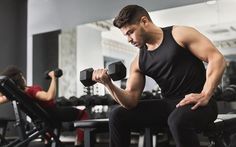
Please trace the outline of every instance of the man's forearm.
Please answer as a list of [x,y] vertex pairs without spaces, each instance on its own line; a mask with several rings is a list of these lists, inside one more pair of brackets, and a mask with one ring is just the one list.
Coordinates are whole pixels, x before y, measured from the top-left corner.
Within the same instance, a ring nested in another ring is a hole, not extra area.
[[207,95],[209,95],[209,97],[211,97],[215,89],[220,82],[226,66],[226,63],[223,57],[223,56],[218,55],[220,56],[217,56],[216,58],[209,62],[207,69],[206,76],[206,81],[203,88],[202,92]]
[[110,83],[104,86],[108,89],[108,90],[115,101],[117,102],[122,106],[128,109],[135,107],[137,103],[137,99],[139,99],[135,97],[138,97],[133,95],[132,94],[125,90],[121,89],[116,86],[111,82],[112,83]]

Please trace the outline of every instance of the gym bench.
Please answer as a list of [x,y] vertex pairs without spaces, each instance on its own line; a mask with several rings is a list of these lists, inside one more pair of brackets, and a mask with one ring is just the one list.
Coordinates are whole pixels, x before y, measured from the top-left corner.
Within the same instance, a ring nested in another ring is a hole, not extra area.
[[[5,76],[0,76],[0,92],[8,98],[8,100],[12,102],[15,114],[16,124],[17,129],[19,137],[13,141],[5,145],[5,147],[26,147],[33,140],[39,137],[39,136],[43,136],[46,134],[45,133],[49,132],[54,140],[54,141],[51,146],[63,147],[63,145],[59,139],[59,132],[61,125],[61,124],[55,121],[54,120],[52,116],[46,111],[37,103],[30,98],[30,97],[17,87],[15,83],[9,78]],[[25,123],[21,115],[21,111],[22,111],[31,118],[34,125],[34,126],[35,127],[28,131],[26,131],[25,127]]]
[[0,119],[0,127],[1,131],[0,136],[0,146],[1,146],[8,143],[8,142],[5,138],[6,131],[8,123],[16,120],[13,119],[1,118]]
[[96,133],[103,132],[107,132],[109,131],[109,127],[108,124],[109,120],[107,119],[89,119],[87,120],[83,120],[77,121],[74,123],[74,127],[77,128],[82,128],[84,131],[84,147],[94,147],[96,135]]
[[[231,134],[236,133],[236,114],[219,114],[217,118],[214,122],[213,124],[209,125],[209,126],[203,133],[204,136],[208,137],[209,141],[209,147],[228,147],[230,142],[230,138],[229,138]],[[109,120],[107,119],[92,119],[88,120],[83,120],[75,122],[74,125],[75,128],[80,128],[84,129],[84,147],[94,147],[95,141],[96,133],[101,132],[108,132],[109,128],[109,124],[108,126]],[[149,126],[139,129],[144,129],[144,139],[145,147],[152,147],[153,145],[152,137],[154,132],[158,131],[161,132],[160,130],[164,130],[160,128],[153,127],[155,125],[154,123],[152,127]],[[155,146],[158,147],[158,144]]]

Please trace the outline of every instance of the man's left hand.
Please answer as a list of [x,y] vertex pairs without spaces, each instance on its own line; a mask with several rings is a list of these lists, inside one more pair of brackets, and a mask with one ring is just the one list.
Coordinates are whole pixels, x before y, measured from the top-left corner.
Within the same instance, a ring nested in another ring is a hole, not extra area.
[[175,106],[178,107],[179,107],[190,104],[194,104],[194,106],[190,109],[194,110],[198,108],[199,106],[203,106],[207,105],[210,99],[210,97],[205,94],[201,93],[200,94],[198,93],[190,93],[192,94],[185,95],[185,97]]

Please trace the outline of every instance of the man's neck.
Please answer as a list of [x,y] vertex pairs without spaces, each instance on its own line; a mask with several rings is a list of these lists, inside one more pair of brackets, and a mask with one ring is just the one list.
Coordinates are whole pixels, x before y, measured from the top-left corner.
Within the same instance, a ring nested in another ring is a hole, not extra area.
[[156,26],[153,26],[150,30],[148,39],[146,40],[148,40],[146,44],[148,50],[154,50],[159,47],[162,42],[163,38],[163,32],[161,28]]

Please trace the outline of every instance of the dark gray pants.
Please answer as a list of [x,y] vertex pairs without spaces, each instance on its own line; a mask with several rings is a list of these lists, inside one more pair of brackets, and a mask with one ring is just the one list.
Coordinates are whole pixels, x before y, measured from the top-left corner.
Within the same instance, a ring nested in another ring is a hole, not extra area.
[[195,110],[191,110],[192,105],[188,105],[177,108],[174,106],[181,100],[168,100],[150,100],[140,101],[138,105],[134,109],[128,110],[120,106],[112,110],[109,117],[110,142],[110,147],[129,147],[130,141],[130,129],[138,127],[143,128],[146,126],[155,124],[158,127],[169,127],[176,144],[176,147],[199,147],[200,145],[197,135],[197,131],[201,131],[216,119],[217,115],[217,107],[216,103],[212,98],[207,105],[199,108]]

